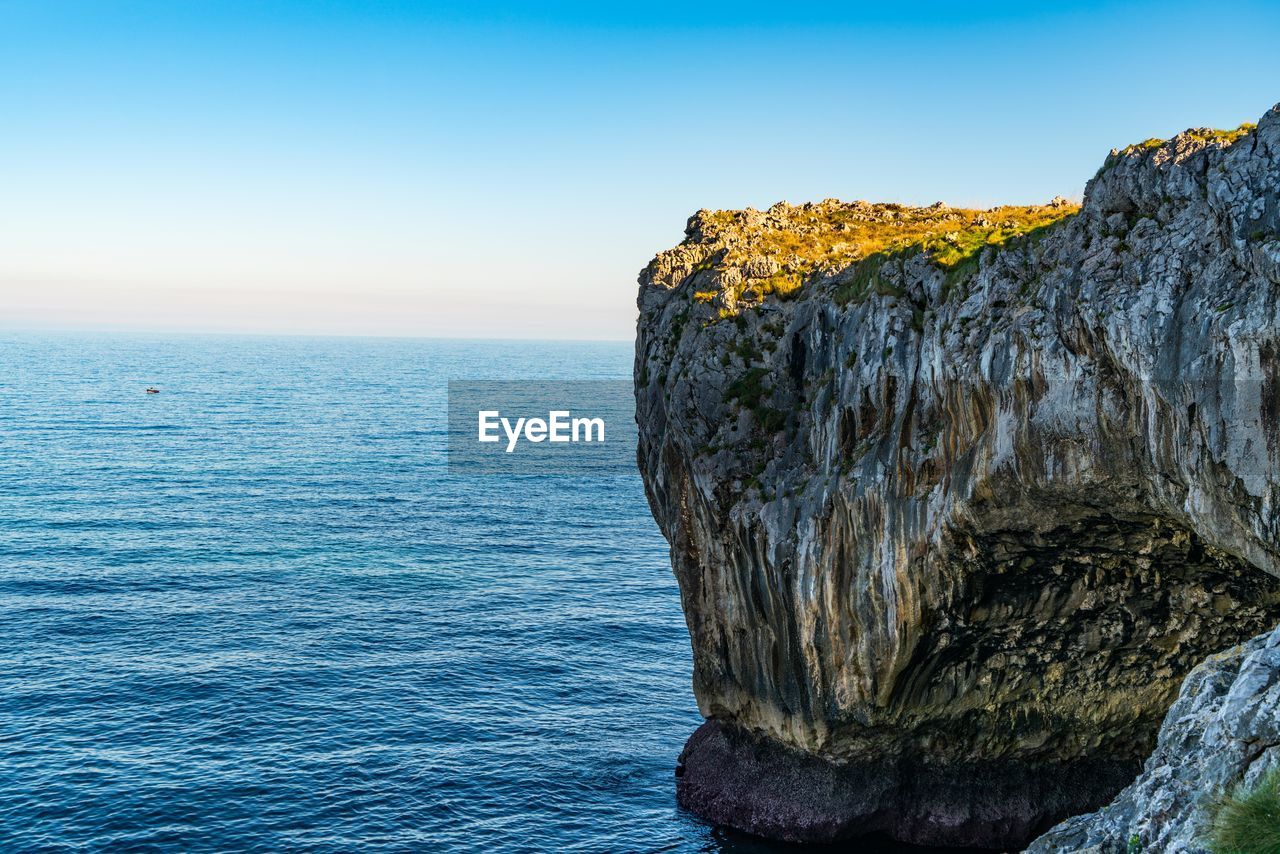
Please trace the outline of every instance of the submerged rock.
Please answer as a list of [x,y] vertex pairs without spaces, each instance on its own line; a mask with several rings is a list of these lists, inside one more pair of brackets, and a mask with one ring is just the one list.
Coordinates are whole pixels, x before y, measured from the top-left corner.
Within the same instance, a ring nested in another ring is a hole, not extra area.
[[1277,107],[1254,127],[1227,134],[1198,131],[1116,152],[1086,189],[1084,203],[974,211],[828,202],[744,212],[698,212],[683,244],[658,256],[641,275],[635,373],[640,467],[655,518],[668,540],[694,650],[694,690],[707,723],[687,744],[677,790],[681,803],[717,822],[782,839],[821,840],[884,832],[908,842],[1019,847],[1059,819],[1104,805],[1139,771],[1182,679],[1200,659],[1274,626],[1280,618],[1280,115]]

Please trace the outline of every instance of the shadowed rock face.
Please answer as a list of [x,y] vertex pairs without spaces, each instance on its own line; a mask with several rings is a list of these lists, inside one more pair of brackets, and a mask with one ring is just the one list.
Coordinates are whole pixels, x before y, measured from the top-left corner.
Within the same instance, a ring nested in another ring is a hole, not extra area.
[[689,739],[677,767],[679,802],[718,824],[749,828],[757,834],[787,841],[830,840],[876,833],[921,844],[983,848],[997,840],[1028,839],[1044,828],[1044,815],[1073,810],[1080,802],[1093,802],[1099,789],[1118,790],[1138,772],[1133,761],[1089,758],[1057,763],[971,760],[939,764],[904,761],[891,756],[837,764],[710,720]]
[[762,221],[796,222],[809,208],[743,213],[740,234],[695,215],[682,245],[659,255],[641,275],[636,365],[639,464],[654,515],[668,540],[694,649],[694,687],[706,724],[686,747],[677,790],[682,803],[716,821],[782,839],[831,839],[878,831],[921,843],[1017,846],[1062,817],[1105,804],[1137,771],[1184,676],[1203,657],[1274,626],[1280,618],[1280,227],[1280,113],[1279,107],[1237,141],[1191,131],[1164,144],[1116,153],[1088,187],[1081,212],[1034,236],[983,251],[977,263],[944,272],[925,254],[902,253],[816,274],[790,299],[747,305],[708,295],[776,271],[786,258],[749,259],[726,268]]
[[1032,843],[1028,854],[1042,854],[1089,851],[1098,854],[1126,854],[1135,835],[1143,850],[1185,854],[1207,854],[1214,799],[1239,784],[1254,787],[1269,770],[1280,767],[1280,632],[1279,628],[1213,656],[1196,667],[1187,677],[1160,730],[1157,746],[1140,776],[1102,811],[1069,819]]

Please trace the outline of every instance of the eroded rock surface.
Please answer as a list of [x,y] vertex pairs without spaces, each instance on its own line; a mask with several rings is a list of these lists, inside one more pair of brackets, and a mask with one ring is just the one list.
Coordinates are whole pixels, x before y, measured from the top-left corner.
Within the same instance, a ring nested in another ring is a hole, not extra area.
[[849,262],[857,250],[812,245],[874,216],[877,229],[932,218],[945,230],[949,209],[825,204],[692,217],[685,243],[658,256],[641,275],[636,370],[639,463],[655,518],[668,539],[694,649],[694,689],[707,724],[687,745],[677,791],[683,804],[717,821],[779,838],[830,839],[876,831],[914,842],[1018,847],[1060,818],[1105,804],[1137,772],[1184,677],[1202,658],[1275,626],[1280,615],[1280,114],[1277,107],[1246,134],[1191,133],[1114,153],[1087,189],[1080,213],[1023,235],[1003,210],[953,216],[957,232],[938,239],[961,247],[974,227],[1014,236],[944,268],[938,241]]
[[1213,800],[1239,783],[1253,785],[1271,769],[1280,766],[1280,628],[1206,660],[1189,674],[1161,729],[1156,750],[1146,762],[1143,773],[1102,811],[1068,820],[1040,838],[1027,850],[1032,854],[1055,852],[1095,852],[1099,854],[1125,854],[1135,836],[1140,850],[1177,854],[1208,854],[1205,842],[1211,824]]

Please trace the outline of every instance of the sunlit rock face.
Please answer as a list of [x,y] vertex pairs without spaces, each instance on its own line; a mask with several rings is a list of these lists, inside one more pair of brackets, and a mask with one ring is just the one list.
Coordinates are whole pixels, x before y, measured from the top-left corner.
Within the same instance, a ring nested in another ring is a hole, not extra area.
[[[1184,677],[1202,658],[1276,625],[1280,610],[1280,107],[1246,133],[1195,132],[1114,153],[1087,187],[1081,211],[942,267],[933,248],[880,252],[864,262],[816,264],[800,287],[781,286],[800,258],[848,258],[811,245],[835,233],[792,225],[826,217],[875,217],[887,228],[939,210],[832,204],[691,218],[685,243],[660,255],[641,273],[635,374],[640,466],[655,519],[668,539],[694,651],[694,690],[707,723],[687,745],[677,780],[681,803],[715,821],[781,839],[829,839],[876,832],[927,844],[1020,846],[1055,821],[1109,801],[1136,774]],[[743,259],[755,228],[797,228],[795,241],[771,240],[765,257]],[[964,212],[944,242],[962,246],[977,219]]]

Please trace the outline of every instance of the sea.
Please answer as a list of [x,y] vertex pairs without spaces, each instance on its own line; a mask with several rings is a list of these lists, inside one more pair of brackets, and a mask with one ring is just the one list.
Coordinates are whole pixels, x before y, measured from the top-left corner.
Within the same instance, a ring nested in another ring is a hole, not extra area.
[[770,852],[790,849],[715,829],[676,806],[673,769],[684,740],[701,721],[690,687],[691,653],[667,552],[634,470],[584,477],[461,474],[447,465],[446,398],[448,380],[626,380],[632,372],[630,344],[72,333],[0,333],[0,851],[397,851]]

